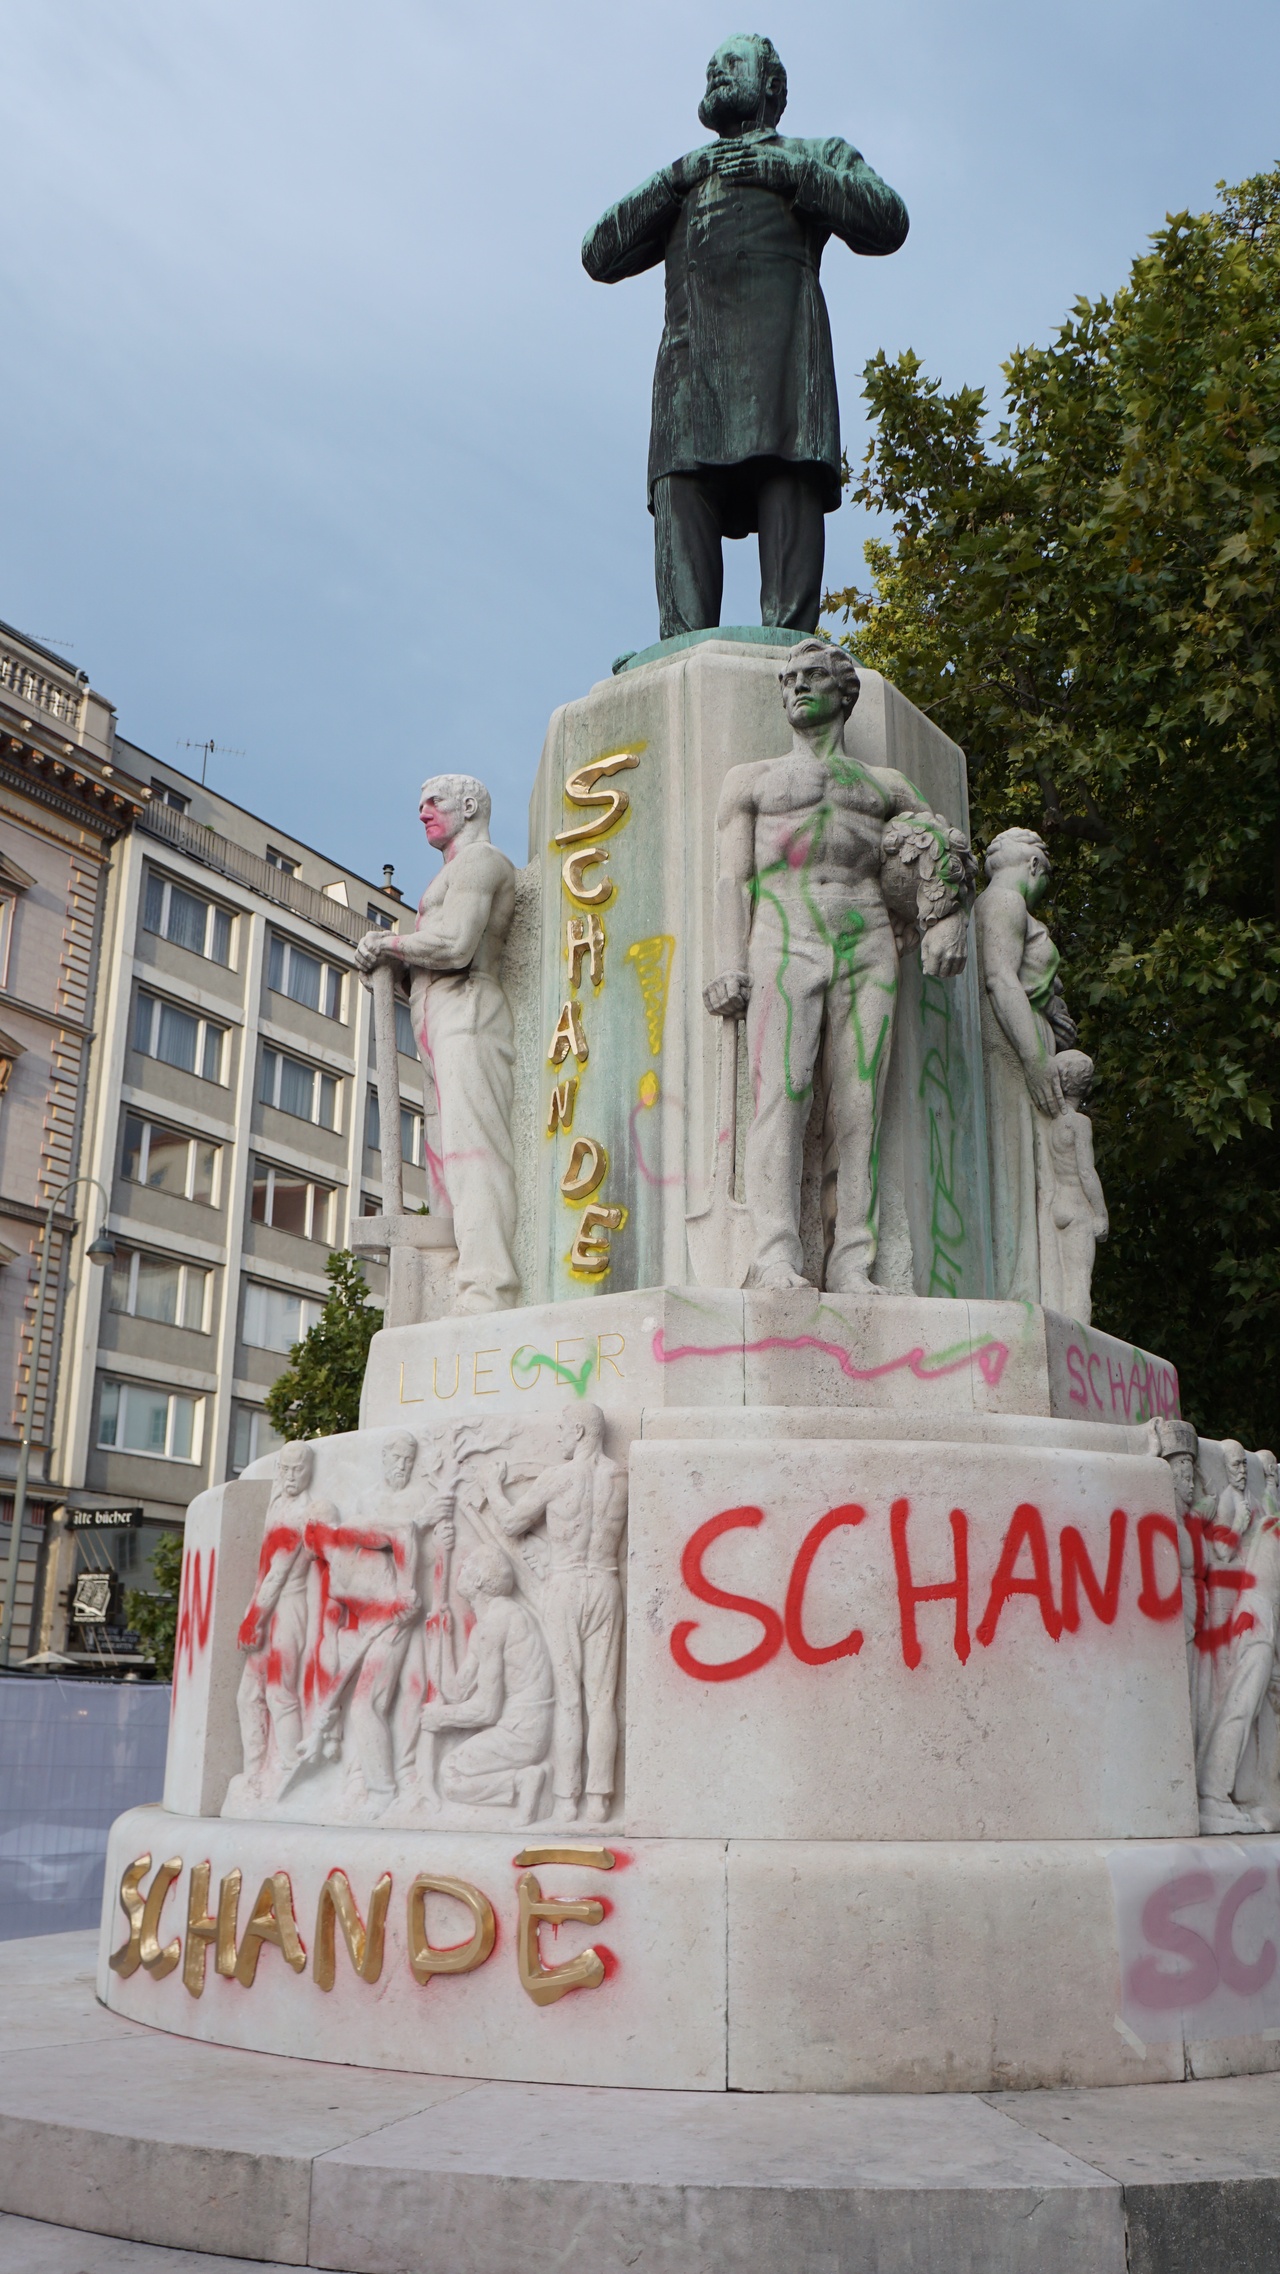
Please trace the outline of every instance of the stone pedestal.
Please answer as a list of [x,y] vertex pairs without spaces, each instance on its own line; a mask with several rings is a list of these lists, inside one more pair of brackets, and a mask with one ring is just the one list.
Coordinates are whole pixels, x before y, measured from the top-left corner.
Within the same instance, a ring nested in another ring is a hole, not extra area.
[[[788,649],[725,639],[704,641],[631,667],[553,714],[530,806],[530,861],[541,880],[540,952],[529,957],[527,930],[505,970],[522,1038],[520,1085],[539,1101],[533,1150],[521,1160],[521,1259],[527,1303],[692,1280],[685,1218],[707,1205],[716,1150],[719,1022],[705,1013],[701,990],[711,977],[716,803],[730,767],[781,753],[789,739],[777,678]],[[956,981],[926,980],[916,953],[905,957],[881,1148],[881,1253],[876,1279],[899,1294],[982,1296],[992,1284],[976,981],[972,967]],[[876,671],[866,670],[845,743],[858,762],[904,771],[935,810],[968,831],[963,753]],[[591,1138],[607,1153],[608,1173],[589,1201],[626,1211],[624,1226],[607,1238],[608,1273],[583,1273],[570,1254],[585,1203],[567,1201],[560,1188],[578,1138]],[[565,794],[577,771],[617,756],[635,761],[606,779],[630,801],[618,825],[592,841],[580,836],[602,812]],[[587,1056],[566,1050],[554,1067],[546,1062],[567,1001]],[[806,1191],[805,1245],[820,1258],[816,1155]],[[603,929],[597,955],[573,957],[568,927],[592,920]],[[552,1094],[572,1082],[572,1120],[549,1134]],[[745,1137],[751,1106],[743,1051],[738,1135]]]

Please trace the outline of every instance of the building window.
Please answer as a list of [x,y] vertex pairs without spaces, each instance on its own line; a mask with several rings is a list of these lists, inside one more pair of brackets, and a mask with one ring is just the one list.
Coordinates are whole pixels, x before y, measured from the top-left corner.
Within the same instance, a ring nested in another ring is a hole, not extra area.
[[205,1268],[156,1254],[119,1249],[113,1261],[110,1285],[110,1308],[117,1312],[199,1332],[207,1332],[208,1301],[211,1273]]
[[299,1237],[328,1244],[330,1240],[333,1194],[331,1189],[315,1183],[297,1172],[273,1167],[260,1160],[255,1165],[252,1191],[251,1214],[253,1221]]
[[139,990],[135,1005],[134,1046],[140,1053],[214,1083],[222,1083],[223,1048],[226,1029],[157,996]]
[[382,1211],[382,1203],[377,1196],[366,1191],[361,1194],[361,1216],[367,1218],[378,1216]]
[[300,866],[299,861],[268,844],[265,854],[267,864],[285,874],[293,876],[297,874]]
[[17,901],[16,894],[5,892],[0,894],[0,987],[8,989],[8,967]]
[[367,905],[366,915],[368,921],[373,928],[391,931],[395,928],[395,920],[389,913],[373,903]]
[[[396,995],[394,999],[395,1023],[397,1049],[400,1054],[416,1061],[419,1055],[415,1038],[410,1005],[403,997]],[[376,1036],[371,1022],[369,1034],[368,1063],[372,1070],[376,1065]]]
[[190,1394],[108,1378],[103,1381],[99,1413],[98,1444],[102,1448],[185,1462],[198,1461],[204,1400]]
[[[402,1104],[400,1110],[401,1151],[403,1160],[413,1166],[422,1167],[425,1161],[423,1114]],[[370,1089],[367,1093],[365,1143],[370,1150],[381,1151],[379,1100],[376,1091]]]
[[260,1101],[296,1118],[333,1130],[338,1128],[338,1082],[336,1077],[273,1049],[263,1047],[259,1094]]
[[190,1137],[130,1114],[125,1117],[121,1174],[126,1181],[211,1206],[217,1206],[221,1147],[202,1138]]
[[232,917],[228,910],[188,890],[153,870],[147,871],[143,929],[205,958],[227,966],[231,959]]
[[263,1409],[246,1405],[236,1405],[233,1409],[231,1447],[229,1469],[232,1476],[237,1476],[250,1464],[276,1451],[283,1441],[273,1427]]
[[340,1020],[342,1016],[342,970],[305,951],[278,935],[272,934],[270,939],[268,982],[271,989],[331,1019]]
[[181,813],[186,813],[190,807],[190,798],[154,776],[150,784],[153,800],[161,803]]
[[321,1301],[248,1280],[245,1286],[242,1340],[248,1346],[287,1354],[308,1332],[319,1319],[323,1306]]

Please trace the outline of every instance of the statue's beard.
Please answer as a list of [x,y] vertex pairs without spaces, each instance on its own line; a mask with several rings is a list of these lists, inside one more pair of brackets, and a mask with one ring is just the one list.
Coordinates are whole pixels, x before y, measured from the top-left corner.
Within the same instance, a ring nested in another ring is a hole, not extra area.
[[747,107],[743,107],[745,99],[741,92],[724,88],[716,88],[707,92],[699,106],[698,115],[701,123],[710,130],[722,135],[740,132],[756,123],[759,106],[759,97]]

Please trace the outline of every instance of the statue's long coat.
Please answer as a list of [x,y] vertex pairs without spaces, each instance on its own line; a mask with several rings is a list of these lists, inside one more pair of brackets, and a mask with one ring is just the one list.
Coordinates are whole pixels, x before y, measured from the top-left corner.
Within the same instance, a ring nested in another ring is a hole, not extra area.
[[[839,504],[841,463],[838,404],[828,316],[818,277],[822,250],[833,233],[857,253],[879,255],[895,251],[907,236],[908,218],[901,200],[842,138],[813,141],[782,137],[767,128],[742,139],[786,152],[798,178],[795,197],[711,175],[684,199],[677,194],[671,168],[664,169],[604,214],[583,244],[583,265],[596,281],[615,283],[666,260],[666,319],[655,372],[648,479],[651,511],[654,482],[664,475],[770,457],[821,469],[825,511]],[[742,524],[726,533],[743,536],[754,526],[749,490],[743,489]]]

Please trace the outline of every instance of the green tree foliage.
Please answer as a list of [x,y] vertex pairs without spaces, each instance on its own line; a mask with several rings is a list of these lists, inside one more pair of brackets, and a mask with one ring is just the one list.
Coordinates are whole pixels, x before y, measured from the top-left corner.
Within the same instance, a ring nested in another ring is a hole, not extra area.
[[142,1649],[153,1659],[157,1675],[164,1680],[172,1679],[179,1600],[183,1542],[182,1531],[165,1531],[152,1556],[152,1572],[156,1585],[154,1591],[127,1590],[125,1600],[125,1613],[128,1626],[137,1634]]
[[357,1428],[360,1394],[369,1346],[383,1319],[382,1310],[371,1304],[360,1263],[349,1250],[332,1252],[325,1267],[332,1286],[319,1320],[290,1352],[289,1364],[267,1393],[264,1406],[271,1424],[285,1439],[310,1439]]
[[1020,350],[1007,362],[1005,420],[991,436],[980,390],[942,391],[911,354],[868,364],[865,389],[877,424],[855,499],[889,517],[894,538],[866,546],[873,589],[834,594],[858,656],[888,675],[966,749],[978,841],[1015,822],[1037,827],[1049,841],[1057,876],[1051,922],[1064,957],[1067,992],[1099,1071],[1093,1112],[1113,1231],[1094,1278],[1097,1323],[1171,1357],[1181,1370],[1186,1408],[1207,1432],[1275,1445],[1280,1435],[1280,1147],[1274,1125],[1280,1034],[1280,800],[1277,793],[1277,688],[1280,681],[1280,168],[1222,193],[1213,212],[1171,217],[1112,300],[1080,301],[1050,347]]

